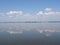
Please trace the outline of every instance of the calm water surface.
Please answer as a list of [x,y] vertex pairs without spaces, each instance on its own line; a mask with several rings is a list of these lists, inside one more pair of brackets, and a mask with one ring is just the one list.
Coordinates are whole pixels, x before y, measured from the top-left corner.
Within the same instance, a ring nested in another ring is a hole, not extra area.
[[4,45],[60,45],[60,23],[0,23],[0,44],[2,45],[6,44]]

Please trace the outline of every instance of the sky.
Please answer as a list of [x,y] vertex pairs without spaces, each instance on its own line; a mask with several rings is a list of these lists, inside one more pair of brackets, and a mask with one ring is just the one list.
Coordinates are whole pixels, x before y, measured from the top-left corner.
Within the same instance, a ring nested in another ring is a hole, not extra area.
[[2,22],[7,21],[41,21],[39,20],[43,21],[46,21],[46,19],[49,20],[60,20],[60,0],[0,0],[0,21],[4,21]]

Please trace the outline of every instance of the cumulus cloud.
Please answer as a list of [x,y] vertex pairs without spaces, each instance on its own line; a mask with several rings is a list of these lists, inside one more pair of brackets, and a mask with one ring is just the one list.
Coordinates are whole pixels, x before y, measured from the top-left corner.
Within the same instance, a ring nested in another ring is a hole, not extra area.
[[48,12],[52,11],[52,8],[45,8],[44,11]]
[[38,15],[43,15],[43,11],[41,11],[36,14]]
[[0,16],[0,20],[5,21],[42,21],[55,20],[60,20],[60,12],[55,11],[51,8],[45,8],[44,10],[40,11],[34,15],[35,14],[24,13],[26,12],[20,11],[9,11],[4,14],[5,15],[1,14]]
[[24,13],[21,11],[10,11],[5,14],[10,15],[14,15],[12,14],[22,15]]
[[47,8],[43,11],[45,11],[44,14],[47,15],[56,15],[56,12],[51,9],[53,8]]
[[40,11],[36,14],[39,15],[46,15],[53,14],[52,8],[46,8],[42,11]]
[[55,11],[51,8],[46,8],[42,11],[40,11],[35,15],[43,15],[41,16],[43,17],[39,16],[41,17],[38,19],[45,21],[53,21],[51,20],[55,21],[59,21],[60,19],[60,12]]
[[53,11],[53,9],[51,8],[46,8],[42,11],[40,11],[36,14],[41,15],[60,15],[60,12]]
[[46,12],[43,14],[48,15],[56,15],[56,12],[52,12],[54,11],[50,12]]

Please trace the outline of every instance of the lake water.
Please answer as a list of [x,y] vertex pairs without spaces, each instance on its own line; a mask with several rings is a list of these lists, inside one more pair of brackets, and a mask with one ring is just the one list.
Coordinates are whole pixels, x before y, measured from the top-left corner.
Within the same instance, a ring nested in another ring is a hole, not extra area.
[[60,45],[60,23],[0,23],[0,45]]

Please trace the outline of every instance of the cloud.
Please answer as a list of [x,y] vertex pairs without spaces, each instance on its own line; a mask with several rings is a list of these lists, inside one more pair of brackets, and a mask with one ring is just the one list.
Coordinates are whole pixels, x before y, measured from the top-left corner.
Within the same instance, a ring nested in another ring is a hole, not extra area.
[[18,14],[16,15],[22,15],[24,13],[21,11],[10,11],[5,14],[10,15]]
[[56,15],[56,12],[51,9],[53,8],[47,8],[44,10],[44,14],[47,15]]
[[40,19],[39,17],[40,21],[42,20],[43,21],[60,21],[60,12],[56,11],[55,11],[51,8],[46,8],[43,10],[38,12],[36,15],[40,15]]
[[56,12],[56,15],[60,15],[60,12]]
[[51,8],[46,8],[42,11],[40,11],[36,14],[41,15],[60,15],[60,12],[53,11],[53,9]]
[[34,15],[35,14],[24,13],[26,12],[20,11],[9,11],[3,14],[0,14],[0,21],[4,21],[2,22],[7,21],[16,21],[14,22],[19,21],[49,21],[50,19],[50,21],[54,20],[52,21],[56,20],[60,20],[60,12],[55,11],[51,8],[45,8],[44,10],[40,11]]
[[38,15],[43,15],[43,11],[41,11],[36,14]]
[[56,15],[56,12],[52,12],[54,11],[50,12],[46,12],[43,14],[48,15]]
[[45,8],[44,11],[48,12],[52,11],[52,8]]

